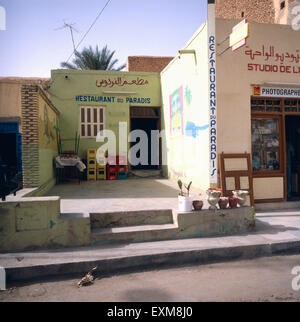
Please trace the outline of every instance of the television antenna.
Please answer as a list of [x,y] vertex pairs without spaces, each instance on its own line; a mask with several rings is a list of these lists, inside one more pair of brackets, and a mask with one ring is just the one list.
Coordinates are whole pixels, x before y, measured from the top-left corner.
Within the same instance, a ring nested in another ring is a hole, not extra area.
[[76,52],[76,48],[75,44],[73,31],[77,32],[79,31],[74,28],[75,23],[69,23],[71,24],[64,22],[64,25],[63,26],[56,29],[54,30],[62,30],[68,28],[70,31],[72,41],[74,52],[74,53]]

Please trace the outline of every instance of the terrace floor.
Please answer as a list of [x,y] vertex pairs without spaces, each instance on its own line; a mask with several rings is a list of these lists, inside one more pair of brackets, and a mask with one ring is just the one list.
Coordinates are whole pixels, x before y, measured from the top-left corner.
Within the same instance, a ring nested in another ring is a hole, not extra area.
[[[166,179],[140,178],[136,179],[130,178],[126,180],[110,181],[84,181],[78,184],[79,182],[59,184],[52,188],[47,194],[47,196],[61,196],[61,213],[96,212],[106,212],[129,211],[167,209],[177,209],[177,204],[178,188],[176,182]],[[206,200],[206,193],[192,187],[191,194],[195,199],[204,199],[204,207],[208,207]],[[199,196],[200,192],[203,195]]]

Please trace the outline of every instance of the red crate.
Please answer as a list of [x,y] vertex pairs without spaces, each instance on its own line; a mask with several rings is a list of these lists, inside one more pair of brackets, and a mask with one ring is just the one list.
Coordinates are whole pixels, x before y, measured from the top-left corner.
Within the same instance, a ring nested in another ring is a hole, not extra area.
[[108,180],[117,180],[118,178],[117,172],[110,172],[109,174],[108,172],[107,179]]
[[[120,155],[122,156],[117,156],[116,161],[117,159],[117,165],[127,165],[127,156],[125,155]],[[124,170],[119,170],[122,171]]]
[[118,167],[116,166],[111,165],[107,166],[107,180],[117,180]]
[[117,157],[115,156],[108,156],[107,159],[107,163],[110,165],[117,165]]
[[114,165],[109,165],[108,164],[107,169],[108,174],[114,172],[118,172],[118,166]]

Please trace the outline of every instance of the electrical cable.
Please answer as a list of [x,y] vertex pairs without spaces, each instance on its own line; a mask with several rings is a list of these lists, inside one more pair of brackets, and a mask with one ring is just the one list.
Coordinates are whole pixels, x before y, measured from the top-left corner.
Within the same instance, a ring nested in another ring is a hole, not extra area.
[[[90,31],[96,23],[108,5],[111,1],[112,0],[108,0],[95,19],[80,41],[74,49],[74,50],[67,60],[66,62],[68,63],[71,58],[76,52],[78,48],[84,40]],[[55,79],[55,78],[50,82],[50,86],[52,85]]]

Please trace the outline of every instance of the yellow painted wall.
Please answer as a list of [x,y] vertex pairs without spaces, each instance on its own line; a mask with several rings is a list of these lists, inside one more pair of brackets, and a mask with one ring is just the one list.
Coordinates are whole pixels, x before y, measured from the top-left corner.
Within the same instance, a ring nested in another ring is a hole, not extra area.
[[[127,122],[128,134],[130,130],[130,106],[143,107],[161,107],[161,97],[160,78],[159,74],[155,73],[124,72],[110,71],[95,71],[87,70],[83,71],[73,70],[52,70],[52,81],[49,91],[53,104],[58,108],[61,113],[60,118],[60,127],[62,139],[74,139],[77,131],[79,131],[79,112],[81,106],[99,106],[104,107],[105,129],[111,130],[115,132],[117,139],[117,155],[119,149],[118,142],[119,122]],[[80,142],[79,153],[80,157],[86,158],[86,149],[100,147],[103,143],[96,142],[96,138],[81,138]],[[87,100],[89,96],[98,97],[112,97],[115,99],[110,102],[96,102]],[[74,141],[63,141],[63,150],[74,150]],[[138,103],[138,98],[146,100],[146,103]],[[127,94],[116,94],[116,92],[127,92]],[[140,84],[133,84],[139,80]],[[77,101],[76,97],[81,97]],[[66,80],[65,76],[69,77]]]
[[21,117],[21,92],[20,87],[21,85],[17,83],[13,83],[2,81],[0,79],[0,117]]
[[[294,66],[297,71],[300,65],[285,58],[284,62],[276,61],[276,57],[259,56],[247,55],[245,52],[252,48],[252,53],[262,52],[263,45],[266,52],[270,50],[270,47],[274,47],[275,51],[280,54],[284,53],[296,54],[299,49],[299,33],[295,32],[290,26],[269,24],[250,23],[250,36],[247,41],[247,47],[241,48],[235,52],[228,50],[224,53],[217,56],[217,74],[218,128],[218,153],[251,153],[251,103],[250,98],[252,94],[252,85],[258,84],[263,84],[267,82],[290,83],[300,83],[300,73],[289,73],[254,71],[248,70],[248,64],[275,65],[291,66],[291,71]],[[282,182],[277,178],[272,182],[278,186],[270,188],[270,178],[260,179],[255,181],[254,190],[255,196],[259,199],[268,195],[268,198],[283,198]],[[217,19],[217,42],[220,43],[231,33],[232,29],[239,21],[229,20]],[[227,41],[217,47],[217,52],[220,54],[228,45]],[[263,192],[265,189],[271,189],[270,192]]]
[[209,188],[209,122],[208,99],[208,51],[207,46],[208,42],[207,29],[206,24],[203,24],[183,49],[195,50],[197,54],[182,54],[178,56],[162,71],[161,75],[163,106],[163,119],[165,126],[166,134],[168,174],[171,178],[176,179],[181,178],[184,182],[193,181],[193,186],[204,189]]

